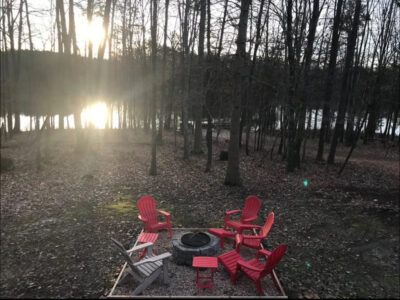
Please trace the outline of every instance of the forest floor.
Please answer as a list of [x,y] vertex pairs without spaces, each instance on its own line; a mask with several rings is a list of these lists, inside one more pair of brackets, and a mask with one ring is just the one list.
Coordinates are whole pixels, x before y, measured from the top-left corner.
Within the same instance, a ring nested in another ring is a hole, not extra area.
[[[275,222],[265,245],[270,250],[282,243],[288,244],[288,251],[276,271],[289,297],[399,298],[399,155],[397,147],[386,148],[379,142],[365,146],[360,143],[341,176],[337,178],[337,172],[348,151],[346,147],[338,147],[337,165],[331,166],[314,161],[317,140],[310,140],[305,164],[293,173],[287,173],[281,157],[275,154],[271,160],[268,152],[252,152],[247,157],[242,151],[240,168],[243,184],[240,188],[223,185],[227,162],[219,160],[219,151],[228,147],[227,143],[214,144],[213,170],[205,174],[206,154],[191,156],[189,161],[183,161],[182,137],[178,135],[178,147],[174,146],[174,134],[166,132],[163,146],[157,148],[158,175],[154,177],[148,175],[150,163],[150,136],[140,132],[95,130],[89,134],[86,143],[88,150],[82,153],[75,152],[76,137],[73,131],[66,130],[43,136],[43,157],[41,170],[37,170],[35,162],[37,147],[32,144],[34,134],[24,133],[3,144],[0,155],[14,159],[15,170],[1,173],[1,192],[0,297],[55,297],[59,298],[82,297],[100,297],[108,294],[123,263],[123,259],[109,239],[113,236],[127,247],[135,240],[142,227],[137,215],[136,201],[143,195],[152,195],[157,201],[158,207],[172,213],[172,227],[222,227],[225,211],[242,208],[247,195],[256,195],[263,201],[257,224],[262,224],[270,212],[275,212]],[[269,138],[266,145],[269,151],[273,139]]]

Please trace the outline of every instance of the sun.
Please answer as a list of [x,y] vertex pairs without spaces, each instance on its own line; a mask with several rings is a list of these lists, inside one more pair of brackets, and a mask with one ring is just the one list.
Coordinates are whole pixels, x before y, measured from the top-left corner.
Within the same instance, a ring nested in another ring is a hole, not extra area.
[[82,115],[82,119],[84,123],[88,123],[89,127],[93,127],[99,129],[104,129],[107,121],[107,107],[105,103],[104,102],[100,102],[93,105],[87,107],[83,110]]
[[103,40],[105,35],[103,27],[102,22],[101,20],[97,18],[93,18],[91,23],[86,25],[85,36],[86,40],[90,40],[95,48],[97,48]]

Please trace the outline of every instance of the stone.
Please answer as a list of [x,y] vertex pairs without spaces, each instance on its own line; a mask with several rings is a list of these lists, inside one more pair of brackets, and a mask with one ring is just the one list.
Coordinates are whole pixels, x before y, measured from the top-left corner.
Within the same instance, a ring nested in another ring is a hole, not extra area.
[[174,235],[172,242],[173,247],[172,254],[174,261],[179,265],[185,265],[192,266],[193,256],[216,256],[218,252],[219,246],[219,242],[218,238],[207,232],[203,232],[210,237],[210,241],[207,245],[200,247],[196,247],[196,248],[184,245],[181,241],[181,237],[186,234],[190,232],[183,232]]

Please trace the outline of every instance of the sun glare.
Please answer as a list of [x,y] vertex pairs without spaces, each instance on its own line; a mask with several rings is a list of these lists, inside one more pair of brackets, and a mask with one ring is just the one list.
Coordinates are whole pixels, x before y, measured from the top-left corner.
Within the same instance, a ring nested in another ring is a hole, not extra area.
[[88,123],[89,127],[92,127],[100,129],[104,129],[106,124],[107,118],[107,108],[105,103],[104,102],[100,102],[95,104],[84,109],[82,113],[82,121]]
[[85,34],[87,40],[90,40],[95,48],[101,43],[104,38],[104,32],[102,22],[101,20],[96,18],[97,19],[93,19],[91,23],[87,25]]

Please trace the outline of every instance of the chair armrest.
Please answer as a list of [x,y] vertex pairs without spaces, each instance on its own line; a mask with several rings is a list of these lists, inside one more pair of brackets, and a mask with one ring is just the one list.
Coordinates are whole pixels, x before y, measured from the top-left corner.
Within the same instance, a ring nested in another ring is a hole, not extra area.
[[238,260],[237,264],[241,266],[242,267],[252,270],[256,272],[260,272],[264,270],[265,269],[255,267],[251,265],[244,261],[240,260]]
[[172,254],[168,252],[155,256],[149,258],[143,259],[140,261],[134,264],[136,266],[140,265],[144,263],[154,262],[156,261],[163,260],[171,256],[172,256]]
[[148,219],[140,215],[138,216],[139,220],[140,220],[144,222],[147,222],[148,220]]
[[225,212],[226,215],[231,215],[232,214],[241,212],[243,210],[233,210],[231,211]]
[[253,216],[255,217],[245,218],[241,220],[244,222],[250,222],[255,220],[259,217],[257,216]]
[[258,252],[258,256],[260,254],[264,255],[268,257],[270,255],[271,255],[272,252],[269,251],[264,249],[260,249]]
[[170,217],[170,213],[166,212],[162,210],[158,210],[159,213],[167,217]]
[[253,235],[242,235],[243,237],[243,239],[262,239],[262,238],[261,236]]
[[256,228],[260,229],[263,227],[259,225],[248,224],[244,224],[239,226],[244,229],[251,229]]
[[236,234],[235,237],[235,244],[237,245],[243,242],[243,236],[240,234]]
[[149,247],[153,245],[153,243],[149,242],[145,243],[144,243],[138,246],[136,246],[128,250],[125,251],[128,253],[129,253],[140,250],[144,248],[145,248]]

